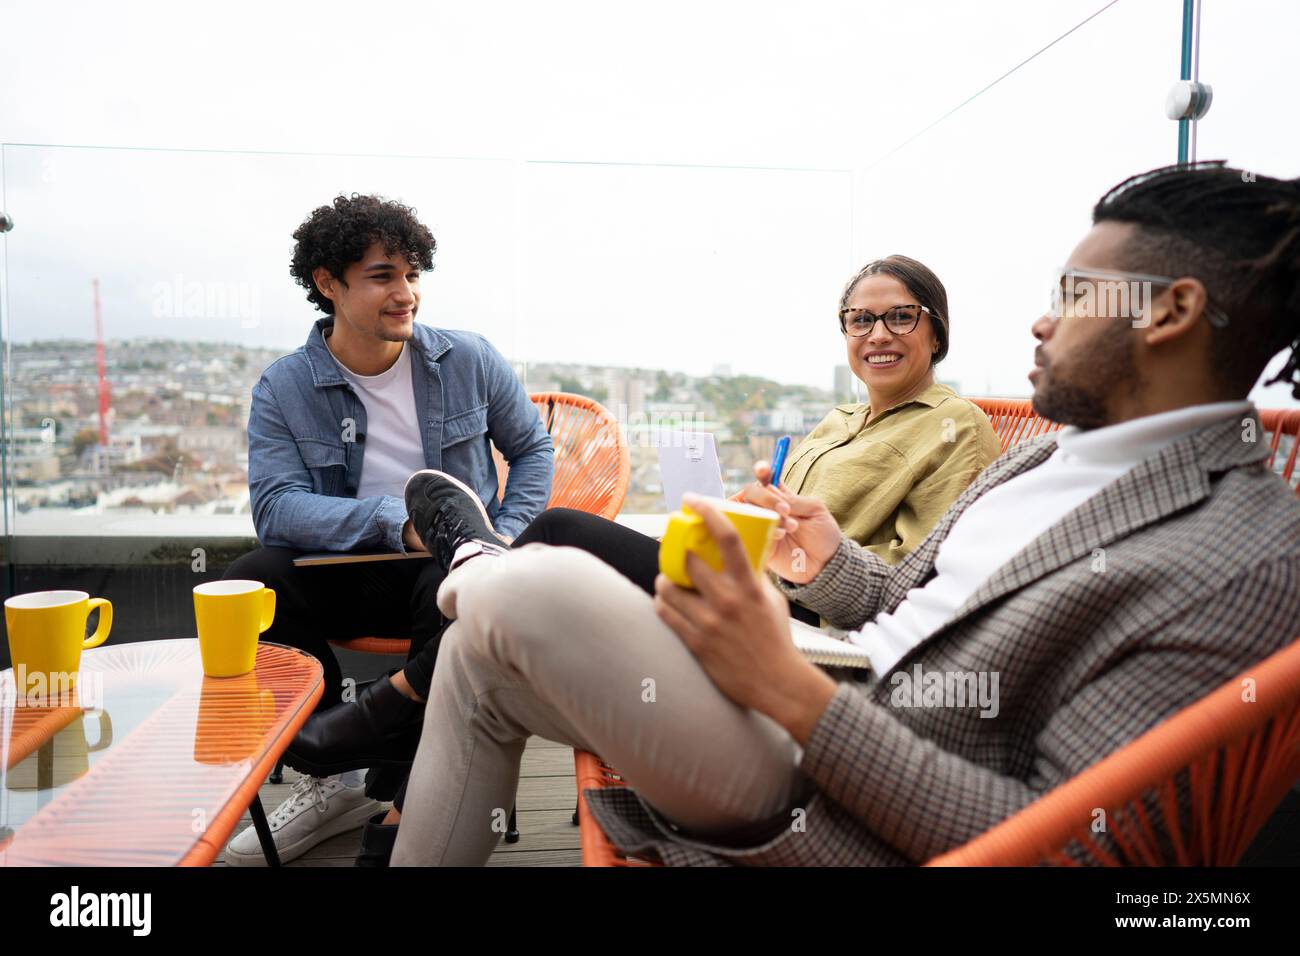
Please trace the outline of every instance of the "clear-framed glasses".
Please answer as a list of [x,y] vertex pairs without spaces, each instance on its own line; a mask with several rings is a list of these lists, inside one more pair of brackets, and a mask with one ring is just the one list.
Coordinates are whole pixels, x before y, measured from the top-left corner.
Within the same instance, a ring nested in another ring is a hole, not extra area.
[[[1134,327],[1144,327],[1149,324],[1149,309],[1155,287],[1166,287],[1178,280],[1173,277],[1128,272],[1089,270],[1062,267],[1058,271],[1051,295],[1050,315],[1058,321],[1066,314],[1077,317],[1106,317],[1131,319]],[[1212,302],[1207,299],[1204,315],[1215,328],[1225,328],[1229,323],[1227,315]]]
[[839,310],[839,321],[843,333],[852,337],[861,337],[869,334],[874,328],[877,321],[883,320],[887,329],[893,334],[904,335],[913,331],[918,324],[922,312],[934,317],[933,311],[922,305],[909,305],[895,306],[878,315],[864,309],[845,308]]

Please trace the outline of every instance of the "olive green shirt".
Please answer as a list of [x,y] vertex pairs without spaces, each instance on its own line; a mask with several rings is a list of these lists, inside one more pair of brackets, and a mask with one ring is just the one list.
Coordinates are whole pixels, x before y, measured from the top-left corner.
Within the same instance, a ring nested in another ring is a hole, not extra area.
[[782,484],[798,494],[816,497],[826,505],[844,534],[892,565],[899,562],[926,537],[942,515],[980,472],[1000,454],[1000,442],[982,409],[937,382],[908,402],[895,406],[868,423],[869,404],[837,405],[791,454],[782,473]]

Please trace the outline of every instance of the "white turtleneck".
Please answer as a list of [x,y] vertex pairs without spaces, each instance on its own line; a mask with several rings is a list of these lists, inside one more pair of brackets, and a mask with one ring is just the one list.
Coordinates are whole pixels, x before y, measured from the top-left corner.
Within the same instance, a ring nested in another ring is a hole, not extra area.
[[867,649],[874,673],[883,676],[912,648],[940,629],[992,574],[1053,525],[1118,478],[1183,435],[1224,419],[1246,416],[1254,407],[1247,400],[1196,405],[1087,431],[1068,426],[1057,432],[1057,448],[1046,461],[987,492],[965,510],[938,549],[935,565],[936,575],[923,587],[911,589],[893,613],[882,613],[860,630],[849,633],[848,640]]

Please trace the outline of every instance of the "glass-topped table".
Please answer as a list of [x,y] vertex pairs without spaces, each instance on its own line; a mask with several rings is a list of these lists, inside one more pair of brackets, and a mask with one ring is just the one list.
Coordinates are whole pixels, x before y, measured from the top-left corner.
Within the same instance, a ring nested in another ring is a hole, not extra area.
[[196,639],[106,645],[83,653],[77,689],[54,700],[28,701],[17,698],[13,670],[0,671],[0,865],[207,865],[219,852],[247,807],[265,837],[265,818],[257,795],[259,786],[323,694],[321,663],[299,650],[264,642],[259,645],[254,672],[234,678],[204,677]]

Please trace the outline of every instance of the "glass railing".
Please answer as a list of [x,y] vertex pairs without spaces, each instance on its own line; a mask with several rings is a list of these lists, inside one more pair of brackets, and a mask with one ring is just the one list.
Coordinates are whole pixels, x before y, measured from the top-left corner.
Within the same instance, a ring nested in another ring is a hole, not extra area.
[[[1300,177],[1300,150],[1295,147],[1295,123],[1275,118],[1271,104],[1276,101],[1280,81],[1277,64],[1289,62],[1300,8],[1289,3],[1270,0],[1251,7],[1251,16],[1240,16],[1241,11],[1225,4],[1202,4],[1199,63],[1199,79],[1213,87],[1213,102],[1207,117],[1199,123],[1195,139],[1197,159],[1225,159],[1247,172],[1287,178]],[[1257,385],[1250,397],[1260,408],[1294,408],[1300,406],[1287,385],[1277,384],[1270,386]],[[1270,379],[1279,371],[1285,358],[1279,354],[1266,369],[1260,381]]]
[[[1119,4],[1005,75],[966,77],[948,101],[931,90],[923,114],[864,97],[860,116],[845,117],[846,138],[860,144],[846,168],[777,168],[398,156],[370,156],[3,145],[3,208],[16,224],[3,238],[3,502],[9,559],[65,535],[249,535],[246,426],[251,387],[268,363],[302,344],[317,313],[287,274],[294,227],[338,193],[375,193],[414,205],[437,239],[436,270],[424,279],[421,322],[482,332],[510,359],[529,391],[575,391],[603,402],[627,428],[634,470],[626,512],[661,510],[655,429],[686,427],[715,432],[729,493],[782,433],[801,438],[835,403],[860,399],[833,313],[845,280],[866,260],[901,252],[931,265],[950,292],[951,350],[937,377],[967,395],[1026,397],[1034,344],[1028,327],[1045,308],[1052,274],[1087,229],[1090,206],[1108,187],[1134,172],[1174,160],[1177,130],[1159,110],[1178,67],[1177,21],[1168,5]],[[1285,38],[1210,9],[1203,25],[1202,78],[1216,85],[1216,104],[1198,131],[1198,153],[1280,173],[1275,128],[1257,121],[1270,63],[1282,55]],[[1123,71],[1122,94],[1097,94],[1093,67],[1104,52],[1105,69]],[[1262,408],[1300,405],[1277,385],[1252,396]],[[999,65],[1034,49],[1009,35]]]
[[438,240],[435,270],[422,280],[421,322],[483,333],[511,360],[529,391],[575,391],[603,402],[627,429],[634,471],[626,511],[662,511],[655,446],[665,428],[705,428],[716,433],[729,492],[745,480],[754,455],[769,454],[774,434],[807,432],[836,401],[853,399],[834,312],[840,288],[853,269],[852,174],[844,170],[796,170],[108,149],[5,145],[5,203],[16,224],[7,241],[5,410],[9,435],[5,492],[12,547],[48,535],[251,533],[247,483],[247,423],[251,388],[267,364],[302,344],[318,314],[288,273],[293,231],[312,209],[341,192],[374,192],[413,205]]

